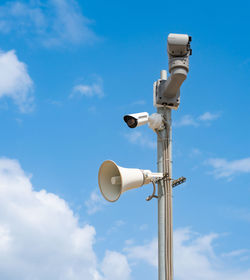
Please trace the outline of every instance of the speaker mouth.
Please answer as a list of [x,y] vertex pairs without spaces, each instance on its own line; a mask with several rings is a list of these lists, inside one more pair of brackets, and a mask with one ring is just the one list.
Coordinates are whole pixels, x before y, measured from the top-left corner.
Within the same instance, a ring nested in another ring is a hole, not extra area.
[[[98,179],[99,188],[103,196],[106,200],[110,202],[114,202],[118,200],[122,192],[122,177],[120,173],[119,169],[115,162],[111,160],[105,160],[99,168]],[[121,183],[117,184],[112,184],[111,182],[111,178],[116,176],[120,176],[121,178]]]

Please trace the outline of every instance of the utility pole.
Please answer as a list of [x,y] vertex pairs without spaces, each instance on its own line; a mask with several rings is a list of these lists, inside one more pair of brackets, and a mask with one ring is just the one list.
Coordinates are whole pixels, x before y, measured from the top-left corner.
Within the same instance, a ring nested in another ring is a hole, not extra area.
[[[180,88],[187,76],[189,69],[189,56],[193,53],[190,47],[191,37],[186,34],[169,34],[168,39],[167,49],[169,61],[169,71],[170,75],[167,79],[167,71],[162,69],[160,79],[154,83],[153,101],[154,105],[157,109],[157,113],[150,115],[146,112],[125,115],[124,120],[130,129],[146,124],[157,133],[157,165],[158,173],[151,172],[150,170],[143,170],[135,168],[126,168],[119,166],[114,162],[110,160],[104,161],[99,170],[98,177],[99,187],[104,198],[110,202],[114,202],[118,200],[121,194],[129,190],[137,188],[149,183],[153,183],[153,193],[145,199],[149,201],[153,198],[158,198],[158,280],[173,280],[173,229],[172,188],[186,181],[186,178],[182,177],[174,181],[172,177],[172,124],[171,115],[172,109],[178,109],[180,102]],[[155,195],[156,189],[156,182],[158,185],[158,196]]]
[[[157,109],[157,113],[162,115],[165,121],[165,125],[164,129],[158,132],[157,139],[157,164],[158,172],[161,172],[166,175],[164,179],[158,182],[158,280],[173,280],[173,229],[172,206],[172,180],[171,182],[172,174],[172,132],[171,109],[166,107],[160,107]],[[161,80],[166,80],[166,74],[164,70],[161,73]]]
[[170,76],[168,79],[166,70],[161,70],[161,78],[154,83],[154,105],[157,109],[157,113],[162,115],[165,126],[162,130],[155,130],[157,133],[157,162],[158,172],[163,172],[163,179],[158,181],[158,252],[159,280],[173,280],[173,221],[172,198],[172,188],[186,181],[184,177],[175,180],[172,179],[172,128],[171,111],[178,108],[180,104],[180,88],[187,76],[189,69],[189,57],[192,53],[190,46],[192,38],[186,34],[169,34],[168,39],[167,49],[169,61],[169,70]]

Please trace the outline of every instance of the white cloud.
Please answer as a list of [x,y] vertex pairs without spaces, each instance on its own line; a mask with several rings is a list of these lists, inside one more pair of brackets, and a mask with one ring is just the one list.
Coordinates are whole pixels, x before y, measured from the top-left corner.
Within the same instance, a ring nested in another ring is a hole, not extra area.
[[127,253],[128,258],[132,260],[142,260],[151,265],[155,267],[157,267],[158,263],[158,254],[157,247],[158,241],[155,237],[150,243],[143,245],[128,247],[123,250]]
[[198,156],[202,154],[201,150],[197,148],[192,148],[190,153],[189,154],[190,157],[194,157]]
[[130,246],[133,244],[134,244],[134,239],[128,239],[126,240],[125,241],[125,245]]
[[[207,279],[212,280],[217,279],[216,276],[217,270],[214,264],[215,259],[215,255],[213,251],[212,241],[218,236],[214,234],[210,234],[203,236],[197,236],[194,238],[193,233],[188,229],[181,229],[176,231],[174,236],[175,246],[174,250],[176,262],[175,265],[175,274],[177,279],[186,279],[203,280]],[[223,277],[218,279],[224,279]]]
[[66,202],[53,193],[49,193],[44,190],[39,191],[35,191],[32,186],[29,177],[24,172],[17,161],[4,158],[0,159],[0,272],[1,278],[9,279],[66,280],[110,280],[115,279],[110,275],[111,265],[116,264],[112,268],[114,275],[119,276],[117,279],[129,280],[130,270],[125,256],[116,252],[107,252],[101,266],[99,265],[93,246],[95,239],[95,230],[93,226],[86,224],[81,227],[78,220]]
[[14,102],[19,108],[21,112],[30,112],[33,108],[33,83],[27,71],[27,67],[24,63],[19,61],[16,55],[14,50],[10,50],[12,51],[4,52],[0,51],[0,98],[7,97],[11,98]]
[[183,126],[198,126],[198,124],[196,120],[190,115],[185,115],[178,121],[173,122],[173,125],[176,126],[182,127]]
[[[175,276],[175,280],[184,280],[188,279],[197,280],[219,280],[223,279],[232,280],[245,280],[250,279],[250,269],[242,270],[238,268],[228,267],[224,259],[223,255],[217,255],[214,250],[214,240],[220,237],[216,234],[208,234],[203,236],[193,232],[187,228],[179,229],[174,232],[174,254]],[[128,258],[137,261],[141,260],[157,268],[157,240],[153,239],[150,243],[140,246],[133,246],[125,249],[128,255]]]
[[219,113],[215,113],[205,112],[205,113],[199,116],[198,119],[201,121],[210,121],[218,119],[220,116],[220,114]]
[[87,208],[87,213],[91,215],[101,210],[102,210],[103,206],[106,205],[106,202],[102,196],[101,198],[100,192],[99,192],[96,190],[94,190],[91,194],[89,199],[86,202],[85,200],[85,205]]
[[105,279],[110,280],[126,280],[130,279],[130,275],[131,271],[126,257],[120,253],[111,251],[107,251],[101,266],[101,269],[105,277]]
[[226,257],[239,257],[246,254],[246,253],[249,254],[249,250],[243,249],[239,249],[241,250],[235,250],[228,253],[223,253],[223,255],[221,256]]
[[69,97],[72,98],[76,96],[82,96],[91,97],[96,96],[100,98],[102,98],[104,95],[103,86],[103,82],[101,78],[100,77],[96,77],[96,79],[94,83],[88,85],[86,84],[79,84],[75,86],[74,87],[72,92]]
[[[77,218],[64,200],[55,195],[44,190],[36,191],[32,187],[29,176],[25,174],[17,161],[4,158],[0,160],[0,275],[6,279],[23,279],[74,280],[80,279],[89,280],[131,280],[131,270],[127,258],[137,262],[141,260],[157,268],[157,238],[143,245],[132,246],[133,242],[128,242],[123,254],[112,251],[106,251],[103,260],[99,263],[93,248],[95,240],[95,230],[93,226],[86,224],[81,226]],[[214,250],[214,241],[218,239],[219,235],[215,234],[200,235],[187,228],[174,231],[175,280],[182,280],[190,279],[197,280],[243,280],[250,279],[250,270],[226,266],[228,257],[244,261],[241,256],[247,257],[250,251],[246,248],[222,254],[216,254]],[[123,225],[124,221],[116,221],[117,226]]]
[[136,144],[141,146],[150,148],[155,149],[157,145],[156,140],[154,141],[151,139],[146,135],[139,131],[132,131],[130,132],[125,134],[126,140],[127,138],[129,142],[133,144]]
[[217,178],[226,177],[230,178],[231,177],[238,174],[243,173],[250,173],[250,158],[246,158],[235,160],[229,161],[225,159],[221,158],[211,158],[206,161],[206,163],[214,168],[213,172],[214,174]]
[[173,122],[173,125],[179,127],[188,126],[192,126],[196,127],[200,125],[205,123],[205,124],[209,125],[211,121],[213,121],[219,118],[221,114],[217,113],[205,112],[205,113],[197,117],[193,117],[192,115],[185,115],[179,120]]
[[63,46],[69,43],[73,44],[88,43],[92,42],[97,39],[93,31],[89,28],[90,20],[83,16],[79,6],[75,0],[47,0],[43,1],[31,0],[27,3],[20,1],[16,1],[8,2],[4,5],[0,6],[0,32],[5,33],[10,33],[11,31],[15,31],[23,36],[29,32],[33,39],[38,37],[46,47],[62,45]]

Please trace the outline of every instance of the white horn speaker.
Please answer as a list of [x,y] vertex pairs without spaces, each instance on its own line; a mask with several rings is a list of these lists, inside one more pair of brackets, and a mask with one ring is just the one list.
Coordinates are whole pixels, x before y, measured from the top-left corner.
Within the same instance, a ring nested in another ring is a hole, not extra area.
[[99,169],[98,180],[100,190],[105,199],[111,202],[114,202],[118,200],[121,194],[128,190],[140,187],[145,184],[150,183],[153,179],[162,177],[162,173],[153,173],[148,170],[143,170],[131,168],[124,168],[119,166],[114,162],[110,160],[105,160],[102,164]]

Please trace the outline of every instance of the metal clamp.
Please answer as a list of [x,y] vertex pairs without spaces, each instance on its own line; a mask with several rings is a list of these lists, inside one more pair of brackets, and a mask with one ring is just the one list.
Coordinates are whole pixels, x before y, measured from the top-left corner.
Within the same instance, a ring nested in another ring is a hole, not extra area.
[[157,180],[152,181],[153,187],[153,193],[145,199],[147,200],[145,201],[149,201],[153,198],[159,198],[157,197],[159,196],[155,195],[156,189],[156,183],[157,183],[162,180],[163,180],[167,179],[165,180],[173,181],[172,184],[172,188],[173,188],[185,182],[186,182],[186,178],[184,177],[183,176],[175,180],[174,180],[169,177],[168,178],[168,173],[166,173],[163,177]]
[[153,187],[153,191],[152,195],[148,196],[146,199],[146,201],[149,201],[153,198],[159,198],[157,197],[159,196],[155,195],[156,189],[156,183],[157,183],[162,180],[167,179],[167,180],[171,180],[172,179],[168,178],[168,173],[166,173],[163,177],[156,180],[154,180],[152,181]]

